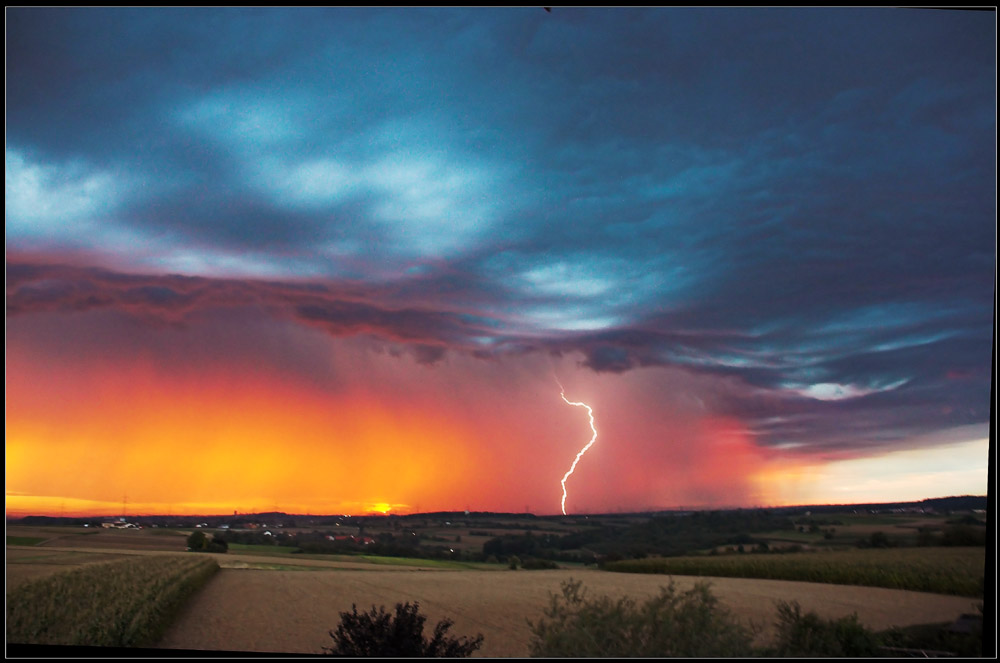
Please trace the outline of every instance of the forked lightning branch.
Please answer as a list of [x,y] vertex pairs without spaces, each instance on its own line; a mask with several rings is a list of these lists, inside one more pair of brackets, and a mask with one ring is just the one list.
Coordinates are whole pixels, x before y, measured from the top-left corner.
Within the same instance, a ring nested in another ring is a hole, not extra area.
[[[573,402],[568,400],[565,396],[561,383],[559,383],[561,398],[569,405],[586,408],[589,416],[589,421],[593,434],[590,440],[577,454],[570,468],[561,480],[562,490],[563,492],[561,506],[563,515],[567,515],[565,505],[567,496],[566,483],[568,479],[573,473],[577,465],[581,458],[597,439],[597,432],[595,424],[593,411],[591,407],[582,402]],[[557,377],[557,383],[559,382]]]

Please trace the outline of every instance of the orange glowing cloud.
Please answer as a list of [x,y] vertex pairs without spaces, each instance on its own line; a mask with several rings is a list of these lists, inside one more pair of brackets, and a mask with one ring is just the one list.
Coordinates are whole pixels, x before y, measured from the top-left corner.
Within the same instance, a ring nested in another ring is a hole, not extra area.
[[197,514],[280,510],[292,513],[400,513],[441,510],[560,512],[561,478],[592,432],[586,412],[566,405],[552,376],[558,373],[568,399],[592,406],[599,437],[567,482],[566,512],[589,513],[684,506],[722,506],[777,503],[781,478],[796,469],[759,445],[738,418],[713,414],[696,395],[711,388],[683,371],[660,368],[637,369],[623,374],[595,373],[570,356],[555,359],[538,353],[488,360],[451,352],[430,366],[393,346],[364,337],[334,338],[316,328],[231,315],[194,320],[183,327],[137,324],[114,314],[89,311],[72,315],[72,334],[59,327],[69,316],[47,313],[15,316],[9,326],[7,356],[6,478],[7,512],[115,515],[123,512]]

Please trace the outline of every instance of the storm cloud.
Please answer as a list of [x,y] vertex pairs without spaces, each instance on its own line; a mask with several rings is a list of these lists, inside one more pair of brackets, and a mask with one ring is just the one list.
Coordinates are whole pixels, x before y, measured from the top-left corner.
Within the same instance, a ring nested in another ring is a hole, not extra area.
[[709,413],[742,420],[760,448],[834,457],[858,455],[989,421],[995,289],[995,19],[991,12],[850,8],[475,9],[253,8],[11,8],[7,10],[6,309],[15,334],[30,320],[61,320],[59,333],[71,335],[75,323],[107,311],[147,326],[196,327],[206,319],[257,317],[341,338],[371,337],[434,371],[454,355],[501,363],[514,356],[564,357],[600,377],[659,370]]

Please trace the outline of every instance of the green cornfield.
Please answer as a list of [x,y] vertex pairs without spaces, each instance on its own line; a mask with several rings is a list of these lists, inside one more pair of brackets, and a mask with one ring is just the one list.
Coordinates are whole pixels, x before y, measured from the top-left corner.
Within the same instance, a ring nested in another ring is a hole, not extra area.
[[93,564],[25,583],[7,592],[7,643],[27,644],[120,647],[139,647],[151,645],[160,637],[185,599],[204,584],[220,568],[215,560],[204,556],[163,555],[138,557],[104,563]]
[[620,572],[772,579],[881,587],[983,598],[986,555],[983,547],[962,548],[954,547],[918,547],[913,548],[864,549],[780,554],[734,554],[714,556],[648,558],[611,562],[604,565],[607,570]]

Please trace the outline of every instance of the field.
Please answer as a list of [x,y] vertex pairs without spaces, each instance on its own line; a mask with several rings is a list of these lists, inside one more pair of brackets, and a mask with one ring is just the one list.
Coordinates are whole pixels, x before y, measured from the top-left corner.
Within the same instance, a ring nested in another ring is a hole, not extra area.
[[964,548],[918,547],[895,549],[840,550],[790,554],[754,554],[715,556],[656,558],[614,562],[608,565],[609,570],[636,573],[672,574],[796,580],[823,583],[851,584],[982,597],[986,558],[985,548]]
[[[561,583],[571,578],[581,580],[589,593],[642,598],[655,594],[669,577],[619,573],[581,567],[547,571],[512,571],[501,565],[485,565],[432,560],[393,560],[345,556],[289,554],[275,547],[236,546],[226,555],[197,555],[215,559],[222,568],[183,607],[172,625],[154,647],[177,649],[317,653],[333,642],[327,633],[337,626],[340,611],[382,605],[391,609],[396,602],[418,601],[430,627],[444,616],[453,619],[452,635],[485,635],[484,645],[476,657],[527,657],[531,635],[527,619],[540,619],[552,593],[559,593]],[[873,629],[953,621],[963,613],[977,613],[975,598],[880,588],[741,578],[710,578],[714,594],[739,617],[768,628],[775,619],[775,600],[798,601],[803,608],[831,618],[857,613],[862,622]],[[7,545],[8,590],[30,579],[85,565],[137,556],[174,555],[189,559],[195,554],[184,552],[184,534],[161,530],[80,532],[69,528],[24,528],[9,526],[7,536],[45,539],[31,546]],[[681,590],[704,578],[673,576]]]
[[7,642],[52,645],[123,647],[147,646],[155,643],[172,620],[178,608],[220,568],[214,560],[206,556],[167,555],[129,556],[115,560],[81,565],[65,572],[20,583],[6,590],[7,613],[6,628]]
[[[408,571],[396,566],[375,571],[335,570],[304,572],[224,569],[189,604],[158,646],[169,648],[246,651],[318,653],[332,642],[327,632],[337,626],[340,611],[350,610],[353,602],[362,610],[378,604],[391,607],[397,602],[418,600],[431,625],[445,616],[455,621],[451,631],[456,635],[484,634],[485,642],[478,655],[490,657],[527,657],[531,635],[527,619],[541,619],[551,593],[558,593],[562,582],[571,578],[581,580],[589,593],[642,598],[653,595],[668,578],[604,572],[594,569],[543,571]],[[875,629],[954,620],[963,613],[975,613],[974,599],[896,590],[769,580],[721,578],[711,580],[714,594],[739,617],[767,626],[774,621],[776,600],[798,600],[804,610],[814,610],[824,617],[840,617],[856,612],[863,623]],[[692,587],[698,578],[675,576],[678,588]]]

